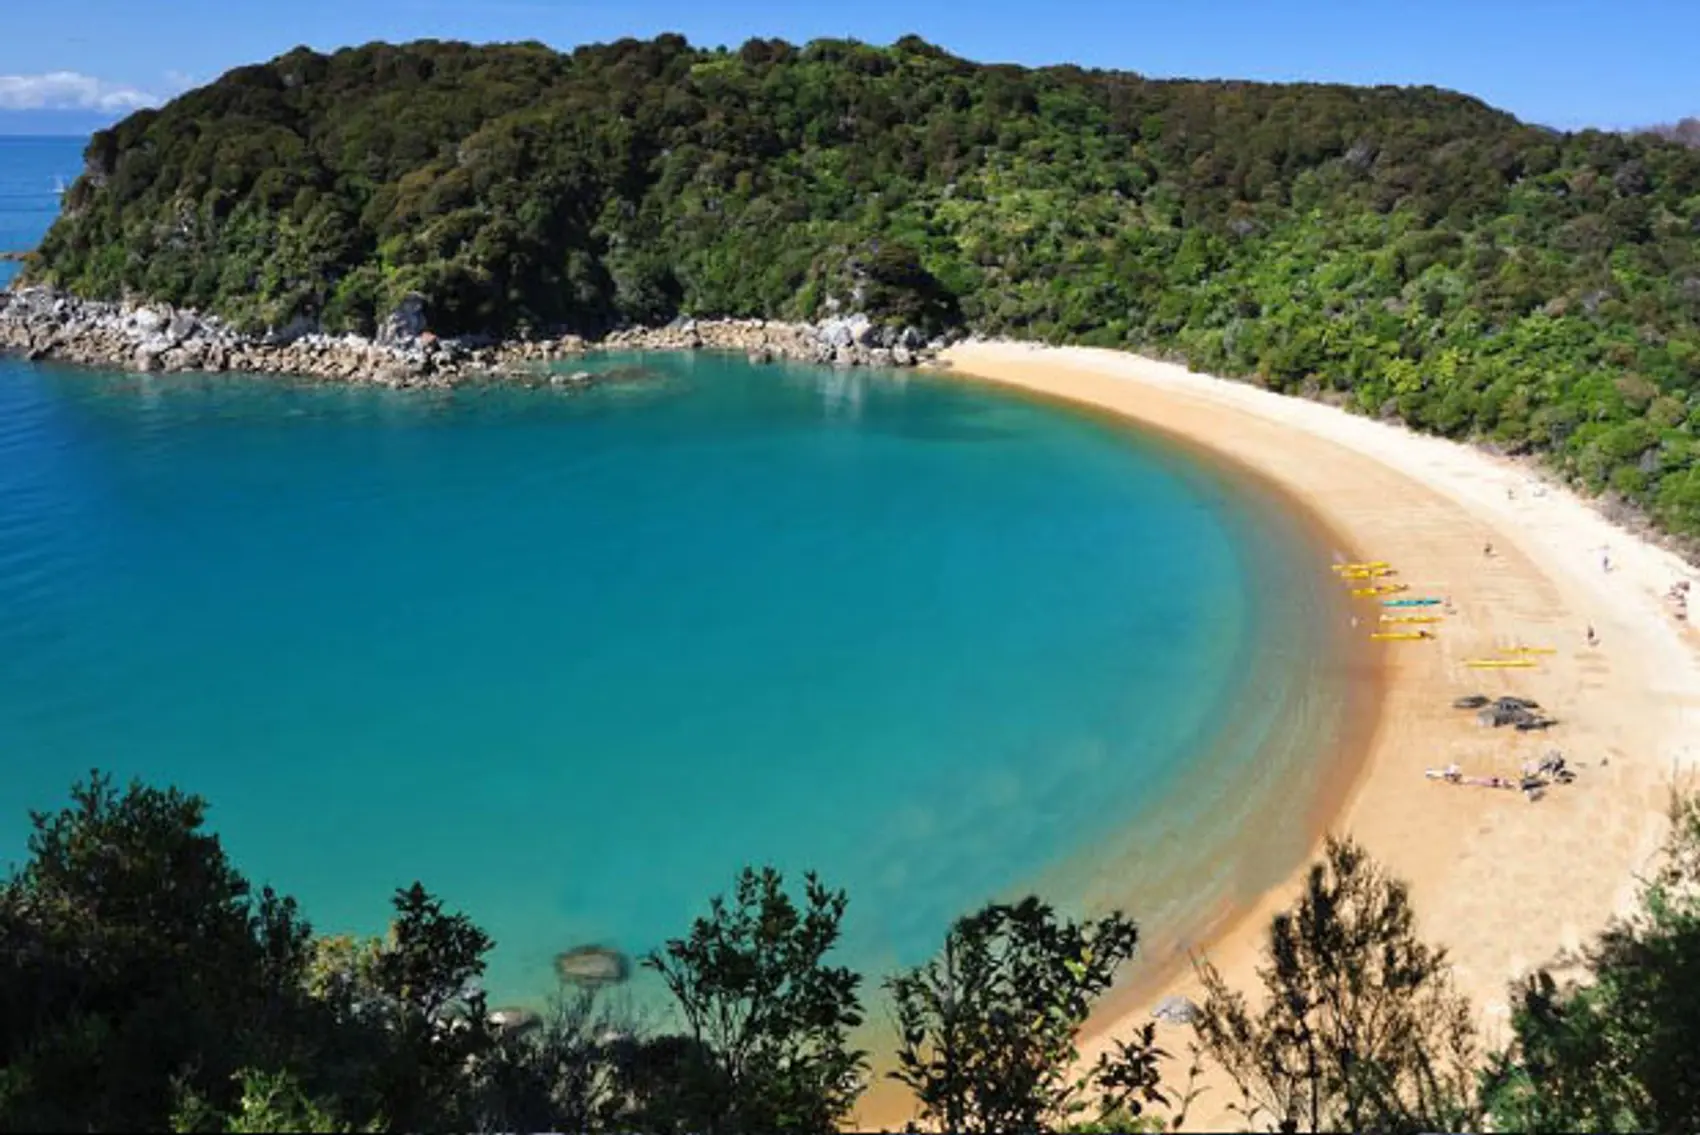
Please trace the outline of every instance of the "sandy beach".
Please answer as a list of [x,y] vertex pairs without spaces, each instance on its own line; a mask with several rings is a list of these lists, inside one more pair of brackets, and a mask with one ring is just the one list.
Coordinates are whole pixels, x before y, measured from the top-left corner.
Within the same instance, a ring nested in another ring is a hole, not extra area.
[[[1447,596],[1456,605],[1431,642],[1386,642],[1385,695],[1369,744],[1327,830],[1352,834],[1411,887],[1423,934],[1451,951],[1459,986],[1476,1002],[1487,1044],[1506,1039],[1508,982],[1589,938],[1633,898],[1636,876],[1660,843],[1670,786],[1700,757],[1700,635],[1676,619],[1665,595],[1676,581],[1700,579],[1681,559],[1608,522],[1586,501],[1537,477],[1532,467],[1328,407],[1115,351],[966,342],[945,355],[949,372],[1108,410],[1212,451],[1270,480],[1361,553],[1392,563],[1416,594]],[[1105,1038],[1145,1021],[1159,996],[1197,993],[1184,951],[1204,952],[1239,988],[1252,989],[1269,916],[1291,899],[1296,878],[1272,893],[1246,896],[1241,912],[1210,937],[1144,962],[1153,977],[1118,996],[1093,1025],[1088,1058]],[[1426,780],[1423,770],[1455,763],[1467,774],[1515,777],[1523,763],[1556,747],[1579,775],[1533,804],[1519,793]],[[1451,701],[1472,693],[1533,697],[1561,723],[1545,734],[1483,727]],[[1533,670],[1477,670],[1464,664],[1515,644],[1557,648]],[[1231,1123],[1226,1086],[1211,1081],[1188,1118],[1193,1130]],[[1163,1025],[1165,1046],[1184,1059],[1191,1030]],[[1367,634],[1381,609],[1364,599],[1362,631]],[[1185,1064],[1176,1060],[1170,1084],[1180,1086]]]

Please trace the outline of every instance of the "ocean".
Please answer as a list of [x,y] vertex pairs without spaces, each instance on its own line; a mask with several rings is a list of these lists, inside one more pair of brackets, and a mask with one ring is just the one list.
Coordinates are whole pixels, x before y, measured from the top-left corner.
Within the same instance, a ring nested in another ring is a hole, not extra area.
[[[24,251],[33,247],[58,213],[58,188],[70,183],[81,170],[84,139],[0,137],[0,252]],[[0,262],[0,287],[5,286],[17,272],[18,265],[11,262]]]
[[[418,879],[497,940],[487,983],[496,1002],[540,1000],[558,951],[593,943],[639,954],[682,932],[746,863],[815,871],[850,894],[844,954],[870,978],[930,956],[953,918],[988,900],[1037,890],[1071,911],[1119,907],[1171,937],[1281,878],[1306,851],[1322,759],[1345,729],[1333,637],[1338,614],[1313,532],[1256,484],[1115,421],[937,376],[753,365],[729,356],[596,356],[583,365],[626,375],[592,390],[393,391],[230,376],[121,374],[0,360],[0,864],[23,858],[29,809],[53,808],[92,766],[204,794],[227,848],[249,876],[297,896],[321,932],[382,932],[389,893]],[[39,239],[55,175],[74,172],[78,143],[0,142],[0,247]]]

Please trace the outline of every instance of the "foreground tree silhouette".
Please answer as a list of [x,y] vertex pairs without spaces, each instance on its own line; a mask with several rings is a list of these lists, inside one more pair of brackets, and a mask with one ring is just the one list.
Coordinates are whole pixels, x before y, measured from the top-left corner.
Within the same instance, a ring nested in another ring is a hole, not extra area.
[[1053,909],[1032,897],[1014,905],[994,904],[954,924],[940,958],[888,980],[900,1031],[899,1068],[891,1075],[914,1091],[922,1118],[951,1131],[1053,1130],[1077,1118],[1094,1094],[1103,1113],[1136,1118],[1146,1103],[1160,1102],[1154,1029],[1148,1026],[1085,1075],[1077,1075],[1076,1037],[1096,998],[1109,988],[1120,965],[1133,955],[1137,942],[1137,927],[1118,913],[1084,925],[1058,919]]
[[505,1029],[476,1069],[476,1129],[486,1131],[542,1131],[581,1132],[636,1129],[643,1126],[636,1118],[634,1103],[649,1097],[633,1093],[634,1084],[621,1076],[629,1052],[639,1045],[629,1014],[608,1005],[598,990],[562,986],[533,1026]]
[[779,871],[744,869],[728,902],[722,895],[711,900],[709,916],[697,919],[688,935],[643,958],[643,964],[658,973],[676,1001],[690,1032],[688,1043],[647,1047],[647,1063],[665,1054],[671,1062],[670,1116],[647,1116],[646,1128],[673,1124],[696,1131],[826,1131],[845,1119],[863,1087],[864,1056],[849,1046],[849,1031],[861,1023],[857,974],[824,960],[837,942],[847,897],[825,887],[813,873],[806,875],[801,908],[786,891]]
[[293,1058],[303,1006],[302,980],[310,935],[293,902],[266,889],[257,895],[229,862],[217,837],[203,830],[207,804],[199,797],[133,784],[121,794],[98,770],[72,788],[72,806],[55,813],[33,813],[28,862],[0,887],[0,1127],[16,1129],[161,1129],[169,1123],[175,1084],[229,1109],[241,1096],[234,1074],[244,1065],[277,1063]]
[[1323,860],[1312,867],[1297,906],[1276,916],[1271,925],[1267,965],[1260,970],[1266,1002],[1256,1014],[1207,961],[1199,964],[1207,999],[1194,1025],[1205,1053],[1226,1071],[1242,1094],[1240,1109],[1249,1123],[1273,1122],[1283,1131],[1365,1130],[1407,1132],[1465,1129],[1474,1122],[1474,1036],[1468,1003],[1452,989],[1446,953],[1417,939],[1406,885],[1385,875],[1354,841],[1329,839]]
[[1496,1055],[1483,1082],[1490,1109],[1498,1129],[1535,1132],[1592,1131],[1700,1131],[1700,879],[1700,803],[1691,797],[1672,801],[1672,828],[1658,867],[1643,888],[1636,912],[1611,926],[1580,960],[1586,966],[1587,980],[1562,982],[1544,970],[1526,980],[1517,990],[1513,1018],[1515,1039],[1508,1051]]

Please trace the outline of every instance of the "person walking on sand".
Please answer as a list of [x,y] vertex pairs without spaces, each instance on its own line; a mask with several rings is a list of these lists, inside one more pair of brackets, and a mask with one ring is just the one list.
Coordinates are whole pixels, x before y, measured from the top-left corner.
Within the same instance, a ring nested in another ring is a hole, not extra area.
[[1484,557],[1491,557],[1493,554],[1493,544],[1490,542],[1485,542],[1483,550]]
[[1599,639],[1594,626],[1590,623],[1587,627],[1586,632],[1587,643],[1591,647],[1598,645]]

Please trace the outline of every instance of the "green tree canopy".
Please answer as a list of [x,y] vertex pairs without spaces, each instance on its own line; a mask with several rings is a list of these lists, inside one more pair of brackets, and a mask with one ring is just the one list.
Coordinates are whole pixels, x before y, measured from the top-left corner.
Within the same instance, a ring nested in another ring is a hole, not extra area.
[[710,1131],[820,1131],[832,1129],[846,1117],[863,1087],[864,1055],[850,1046],[849,1033],[862,1021],[856,973],[825,961],[838,940],[847,897],[826,888],[814,874],[806,875],[800,905],[785,889],[782,875],[770,868],[742,872],[730,898],[714,897],[708,916],[696,919],[688,935],[643,958],[644,965],[659,974],[683,1015],[692,1044],[680,1047],[677,1073],[688,1129]]
[[1013,904],[993,904],[955,923],[938,959],[889,979],[899,1032],[898,1067],[891,1075],[913,1091],[922,1118],[947,1130],[983,1132],[1050,1130],[1069,1124],[1095,1102],[1103,1114],[1133,1119],[1146,1104],[1160,1101],[1153,1027],[1121,1043],[1088,1074],[1079,1075],[1076,1039],[1096,999],[1110,987],[1120,966],[1133,955],[1138,937],[1136,926],[1118,913],[1085,924],[1063,919],[1036,897]]
[[1672,829],[1659,864],[1643,888],[1636,912],[1612,925],[1581,957],[1583,976],[1565,982],[1542,970],[1521,983],[1513,1006],[1514,1043],[1496,1057],[1483,1081],[1491,1112],[1499,1129],[1535,1132],[1599,1131],[1614,1132],[1700,1130],[1700,881],[1700,801],[1688,796],[1672,802]]
[[55,813],[33,813],[28,861],[0,887],[0,1126],[39,1129],[165,1128],[174,1108],[174,1084],[229,1107],[237,1101],[236,1073],[243,1066],[289,1059],[302,1007],[301,981],[308,955],[309,930],[292,901],[266,889],[257,894],[229,861],[217,836],[204,831],[206,804],[199,797],[133,784],[120,793],[109,777],[97,772],[73,787],[71,805]]
[[1261,1008],[1255,1009],[1206,961],[1198,966],[1208,997],[1194,1025],[1205,1053],[1228,1073],[1242,1094],[1241,1112],[1248,1123],[1277,1125],[1281,1130],[1415,1132],[1469,1130],[1476,1120],[1474,1028],[1468,1002],[1453,990],[1446,953],[1419,940],[1405,883],[1387,876],[1355,842],[1330,838],[1322,861],[1309,870],[1304,891],[1293,908],[1276,916],[1271,925]]
[[977,65],[911,36],[884,48],[838,39],[705,50],[667,36],[554,52],[540,45],[374,44],[323,54],[303,49],[245,68],[100,133],[27,275],[90,296],[139,295],[214,312],[252,329],[304,318],[368,333],[408,295],[419,294],[438,333],[599,329],[684,315],[794,318],[863,310],[882,322],[1161,351],[1285,391],[1318,394],[1434,432],[1547,455],[1567,478],[1624,499],[1675,531],[1700,535],[1700,152],[1654,136],[1554,132],[1526,125],[1471,98],[1434,89],[1151,80],[1121,72]]

